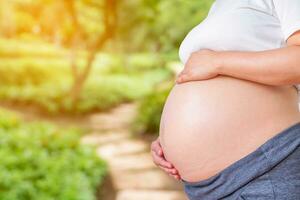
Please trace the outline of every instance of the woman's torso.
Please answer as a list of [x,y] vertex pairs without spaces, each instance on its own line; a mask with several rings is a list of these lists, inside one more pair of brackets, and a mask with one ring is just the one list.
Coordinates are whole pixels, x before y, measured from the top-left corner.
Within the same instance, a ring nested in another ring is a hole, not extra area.
[[204,81],[198,81],[175,85],[168,97],[162,114],[160,132],[160,140],[166,159],[173,163],[180,173],[183,179],[190,181],[197,181],[209,177],[213,175],[254,150],[263,143],[286,127],[300,120],[300,116],[298,110],[298,97],[295,88],[291,86],[274,87],[224,76],[220,76],[216,78]]
[[[173,163],[178,170],[182,178],[191,182],[202,180],[211,176],[250,153],[284,128],[300,120],[298,108],[298,94],[293,86],[270,86],[225,76],[219,76],[209,80],[190,82],[174,86],[167,100],[162,114],[160,132],[160,139],[166,159]],[[233,50],[234,48],[242,50],[254,50],[253,44],[249,45],[250,36],[239,36],[238,44],[230,34],[220,35],[227,26],[223,24],[216,24],[215,31],[207,28],[211,19],[215,23],[233,20],[237,12],[244,17],[239,17],[243,22],[242,27],[235,27],[232,23],[232,33],[238,35],[245,29],[251,31],[261,24],[257,23],[247,23],[248,17],[268,14],[255,10],[247,10],[250,0],[241,0],[237,7],[227,7],[228,10],[222,10],[220,16],[212,12],[202,25],[193,29],[187,36],[181,46],[181,58],[182,62],[186,61],[188,54],[200,48],[208,48],[218,50]],[[257,43],[257,50],[272,48],[280,47],[282,42],[274,43],[277,37],[283,37],[279,31],[273,42],[261,44]],[[266,26],[266,22],[274,25],[276,19],[263,21],[261,26]],[[193,42],[195,36],[199,40],[204,42]],[[255,35],[263,38],[268,36],[264,35]],[[207,34],[211,34],[216,34],[206,38]],[[218,11],[217,3],[214,9]]]

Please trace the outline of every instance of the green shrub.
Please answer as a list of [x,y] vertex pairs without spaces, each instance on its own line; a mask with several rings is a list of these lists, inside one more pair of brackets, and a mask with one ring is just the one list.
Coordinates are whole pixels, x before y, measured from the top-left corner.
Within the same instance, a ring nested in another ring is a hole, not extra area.
[[[13,39],[6,39],[0,38],[0,101],[25,105],[33,105],[50,114],[65,113],[73,114],[107,110],[121,103],[135,100],[140,98],[152,90],[153,86],[160,82],[169,78],[172,72],[163,63],[163,55],[152,53],[120,54],[104,53],[102,52],[96,55],[90,75],[85,83],[75,107],[69,94],[73,83],[73,79],[69,56],[70,50],[65,49],[40,41],[32,41]],[[78,50],[76,60],[76,64],[80,71],[86,65],[88,52]]]
[[133,132],[140,134],[158,134],[159,130],[160,120],[164,105],[167,97],[173,85],[173,82],[169,82],[156,89],[152,90],[152,92],[145,96],[139,103],[138,110],[138,114],[135,119],[132,128]]
[[80,144],[80,135],[79,131],[71,129],[65,130],[58,128],[46,123],[25,123],[12,114],[0,109],[0,199],[7,200],[91,200],[95,199],[96,189],[102,182],[107,173],[107,165],[105,161],[98,158],[93,148],[89,146]]
[[169,77],[170,73],[168,70],[160,68],[148,71],[131,74],[106,74],[101,72],[101,69],[97,68],[93,69],[98,73],[92,73],[85,84],[81,94],[76,109],[71,104],[71,99],[68,95],[72,85],[72,81],[68,65],[62,63],[51,61],[47,67],[47,61],[29,60],[23,60],[0,62],[0,100],[24,104],[30,104],[35,105],[48,112],[54,114],[59,112],[74,113],[83,113],[91,111],[108,109],[120,103],[133,100],[139,98],[150,91],[155,84]]
[[118,61],[119,62],[115,62],[115,65],[111,65],[109,66],[111,67],[107,68],[106,73],[115,74],[126,74],[131,73],[129,74],[143,72],[151,70],[161,68],[159,69],[164,68],[165,64],[163,57],[159,54],[151,53],[137,53],[133,54],[130,54],[120,55],[113,59]]
[[11,85],[22,85],[31,84],[36,85],[43,84],[46,82],[55,82],[63,80],[61,79],[66,79],[66,77],[69,81],[71,77],[70,68],[67,61],[56,59],[57,60],[51,59],[47,60],[43,59],[21,58],[23,59],[14,58],[16,59],[0,59],[0,84]]
[[49,43],[44,43],[46,42],[36,40],[36,39],[28,41],[29,40],[15,39],[0,38],[0,56],[33,56],[31,55],[38,56],[42,56],[51,57],[56,56],[58,55],[63,56],[67,55],[68,51],[67,50]]

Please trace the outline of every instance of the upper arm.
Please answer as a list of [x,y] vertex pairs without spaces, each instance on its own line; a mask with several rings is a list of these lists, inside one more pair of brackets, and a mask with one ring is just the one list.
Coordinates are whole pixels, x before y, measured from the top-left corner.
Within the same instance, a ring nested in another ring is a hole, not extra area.
[[274,10],[280,22],[283,34],[285,40],[288,45],[300,45],[300,0],[273,0],[274,6]]

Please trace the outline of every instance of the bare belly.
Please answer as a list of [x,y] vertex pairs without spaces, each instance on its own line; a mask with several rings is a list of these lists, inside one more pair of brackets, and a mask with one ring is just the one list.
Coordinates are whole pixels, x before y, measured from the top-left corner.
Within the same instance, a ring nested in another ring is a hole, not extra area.
[[277,134],[285,128],[300,120],[298,105],[297,93],[293,86],[269,86],[226,76],[220,76],[209,80],[189,82],[182,84],[176,84],[171,91],[168,97],[163,110],[160,127],[160,141],[164,152],[165,158],[173,164],[183,179],[190,182],[196,182],[210,177],[253,151],[269,139]]

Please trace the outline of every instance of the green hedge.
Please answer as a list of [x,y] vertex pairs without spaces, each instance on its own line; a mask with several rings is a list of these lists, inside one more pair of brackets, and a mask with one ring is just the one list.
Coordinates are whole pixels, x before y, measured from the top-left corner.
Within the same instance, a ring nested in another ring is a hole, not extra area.
[[98,158],[93,148],[89,146],[80,144],[80,134],[78,130],[69,129],[65,130],[46,123],[27,123],[23,122],[14,115],[0,109],[0,199],[7,200],[91,200],[96,199],[96,190],[98,185],[101,185],[107,173],[107,165],[105,161]]
[[139,72],[143,72],[164,67],[167,60],[162,55],[153,53],[134,53],[136,54],[129,55],[125,55],[116,57],[114,60],[118,60],[119,63],[117,63],[114,65],[110,65],[106,70],[107,73],[112,73],[116,74],[117,73],[130,74]]
[[138,107],[138,114],[135,119],[133,124],[132,127],[133,132],[137,134],[158,134],[159,132],[159,128],[161,116],[166,99],[170,91],[173,86],[173,82],[168,82],[163,84],[159,87],[153,90],[140,101]]
[[[102,52],[96,55],[91,72],[83,88],[76,106],[72,106],[72,100],[69,94],[73,83],[73,79],[69,56],[70,50],[59,48],[53,45],[37,41],[26,41],[0,38],[0,101],[17,104],[26,105],[33,105],[48,113],[55,114],[62,112],[72,114],[84,113],[94,111],[102,111],[111,108],[120,103],[135,100],[143,96],[152,90],[153,86],[160,82],[169,78],[171,74],[170,70],[166,67],[165,62],[167,58],[160,54],[143,52],[131,54],[115,54]],[[84,67],[87,61],[88,52],[79,51],[76,59],[76,63],[80,71]]]
[[39,107],[46,112],[54,114],[61,112],[70,113],[84,113],[97,110],[106,110],[120,103],[134,100],[141,97],[152,89],[153,85],[164,80],[170,76],[170,70],[159,68],[140,72],[136,72],[128,74],[111,74],[102,69],[94,68],[90,76],[85,84],[81,94],[76,109],[72,105],[72,101],[69,95],[68,95],[72,86],[72,81],[70,69],[68,65],[64,65],[63,61],[46,61],[31,59],[18,59],[15,61],[10,60],[8,61],[0,62],[0,100],[16,103],[25,104],[31,104]]

